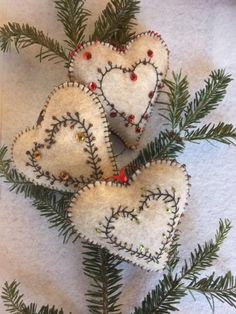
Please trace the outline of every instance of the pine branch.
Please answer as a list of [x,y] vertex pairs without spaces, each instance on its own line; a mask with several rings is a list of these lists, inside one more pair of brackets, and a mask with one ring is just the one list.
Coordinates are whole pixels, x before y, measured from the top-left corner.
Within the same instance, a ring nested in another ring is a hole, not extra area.
[[216,233],[214,241],[212,240],[206,243],[202,246],[199,245],[190,256],[189,262],[185,261],[182,271],[178,274],[174,275],[170,272],[161,279],[159,283],[144,299],[141,306],[135,309],[134,314],[140,314],[169,313],[172,311],[177,311],[176,306],[186,294],[189,289],[183,284],[186,280],[190,281],[190,287],[196,283],[200,272],[211,266],[214,261],[218,258],[217,254],[231,227],[230,221],[226,219],[225,221],[220,220],[218,229]]
[[193,142],[201,140],[211,140],[220,142],[224,144],[231,144],[235,145],[236,135],[236,130],[232,124],[226,124],[222,122],[221,122],[216,125],[210,123],[210,124],[205,125],[200,128],[195,129],[191,131],[187,131],[184,138],[185,141],[193,141]]
[[190,96],[188,89],[189,84],[187,78],[187,76],[183,77],[181,72],[177,74],[174,72],[172,72],[173,81],[168,80],[164,80],[164,83],[168,90],[167,90],[166,94],[168,98],[168,102],[166,107],[161,109],[167,113],[163,115],[170,123],[172,128],[172,130],[174,130],[178,127],[182,120],[182,116],[185,109],[187,107]]
[[178,311],[178,308],[176,306],[180,301],[186,294],[185,290],[177,277],[172,275],[173,274],[169,273],[163,276],[163,279],[159,281],[159,283],[154,290],[151,291],[144,299],[141,306],[139,308],[135,308],[133,314],[160,314],[169,313],[173,311]]
[[93,34],[90,38],[90,40],[95,40],[106,41],[116,46],[122,46],[126,44],[132,37],[136,33],[131,30],[136,24],[135,19],[136,19],[135,15],[140,11],[140,0],[111,0],[103,11],[98,19],[95,23],[95,29]]
[[3,287],[3,290],[1,296],[2,299],[7,312],[9,312],[13,314],[64,314],[63,310],[57,310],[54,305],[51,309],[48,305],[46,306],[42,306],[40,310],[38,312],[37,309],[37,305],[34,303],[32,303],[28,306],[24,303],[23,298],[24,294],[20,294],[20,292],[18,288],[20,284],[15,281],[13,281],[10,285],[6,282]]
[[236,308],[236,278],[232,275],[230,271],[223,276],[216,277],[214,272],[209,277],[198,280],[194,280],[191,284],[186,287],[186,289],[191,291],[203,294],[206,298],[210,305],[214,313],[214,298],[224,303],[225,302],[231,306]]
[[57,16],[59,21],[63,24],[65,33],[68,39],[65,41],[70,49],[74,49],[78,44],[83,42],[85,38],[84,34],[87,24],[88,17],[90,16],[90,12],[84,8],[84,0],[55,0],[55,6],[57,10]]
[[179,256],[179,247],[181,246],[179,242],[180,236],[180,234],[178,228],[175,232],[172,243],[171,247],[168,253],[167,269],[169,272],[173,272],[177,265],[180,259]]
[[39,314],[64,314],[64,313],[63,309],[58,310],[58,309],[55,308],[55,306],[51,307],[48,305],[46,306],[42,306],[38,313]]
[[40,30],[38,30],[34,27],[29,26],[28,24],[9,23],[3,25],[0,29],[0,49],[4,52],[9,51],[11,47],[11,43],[13,42],[18,53],[20,49],[26,48],[35,44],[40,46],[39,52],[36,56],[36,58],[39,58],[40,62],[45,59],[48,59],[49,61],[56,60],[63,61],[68,61],[68,57],[63,47],[56,40],[52,39],[46,35]]
[[60,236],[63,236],[64,243],[67,243],[71,238],[73,243],[79,238],[76,231],[72,225],[68,215],[67,209],[69,205],[71,197],[63,197],[58,200],[55,195],[53,195],[48,197],[46,201],[36,200],[33,202],[33,206],[39,211],[41,216],[46,217],[50,224],[50,228],[57,228]]
[[26,310],[26,306],[23,300],[23,295],[21,295],[18,289],[19,283],[18,283],[15,281],[13,281],[10,285],[6,282],[3,287],[3,291],[2,292],[1,297],[3,301],[4,305],[7,309],[6,310],[11,313],[16,314],[29,314],[31,313]]
[[189,261],[185,260],[184,265],[181,272],[183,278],[192,281],[201,274],[200,272],[213,265],[213,263],[218,257],[218,252],[223,242],[226,238],[231,228],[231,223],[228,219],[224,220],[225,221],[220,220],[218,229],[215,236],[215,239],[207,242],[202,246],[198,244],[197,248],[191,254]]
[[226,93],[226,90],[229,84],[232,80],[230,75],[225,74],[225,70],[217,70],[211,72],[209,79],[205,80],[206,84],[204,88],[197,92],[193,101],[189,103],[185,109],[183,121],[181,122],[180,127],[181,130],[185,130],[194,127],[194,124],[198,123],[201,120],[212,111],[216,109],[221,101],[223,100]]
[[160,132],[159,137],[154,139],[154,141],[150,142],[144,149],[140,151],[136,159],[133,160],[126,168],[126,173],[129,177],[136,170],[141,166],[153,160],[162,159],[172,159],[176,158],[177,154],[182,152],[184,149],[184,143],[177,133],[170,131],[167,130]]
[[236,132],[233,125],[221,122],[217,125],[209,124],[197,129],[192,130],[194,123],[200,122],[208,113],[216,108],[225,95],[227,87],[231,80],[230,76],[225,74],[224,70],[218,70],[211,73],[210,77],[206,82],[206,87],[195,94],[194,102],[187,103],[189,98],[188,85],[187,77],[182,78],[182,75],[173,73],[173,81],[165,80],[168,90],[166,93],[168,97],[168,101],[163,109],[165,112],[164,116],[172,126],[173,131],[165,130],[160,132],[159,137],[150,143],[140,152],[136,159],[127,166],[126,172],[129,177],[139,167],[152,160],[168,158],[171,159],[176,158],[178,154],[183,152],[186,141],[211,140],[218,141],[225,144],[233,144],[235,140]]
[[90,313],[95,314],[106,314],[110,313],[119,314],[121,313],[120,306],[118,303],[121,292],[120,290],[122,286],[121,281],[122,277],[121,274],[122,270],[117,268],[120,264],[122,262],[112,255],[105,249],[100,248],[94,245],[83,242],[83,248],[85,249],[83,262],[85,275],[89,277],[92,280],[91,287],[87,292],[87,298],[88,306]]

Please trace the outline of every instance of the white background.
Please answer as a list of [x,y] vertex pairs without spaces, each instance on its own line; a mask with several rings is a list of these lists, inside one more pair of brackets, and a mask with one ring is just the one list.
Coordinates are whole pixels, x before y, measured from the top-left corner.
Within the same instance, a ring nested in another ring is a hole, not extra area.
[[[0,284],[15,279],[21,282],[26,301],[35,301],[40,304],[53,304],[64,307],[65,313],[82,314],[88,313],[84,299],[84,294],[88,286],[87,281],[81,269],[81,248],[79,243],[63,245],[56,230],[48,229],[48,224],[23,196],[9,192],[7,185],[1,184],[0,196]],[[170,70],[182,70],[189,78],[191,91],[198,89],[212,69],[225,68],[236,79],[236,0],[167,0],[163,1],[151,0],[142,0],[142,13],[139,17],[139,31],[151,29],[161,33],[171,51]],[[202,143],[188,145],[184,153],[179,160],[187,165],[188,170],[192,177],[191,197],[187,211],[181,225],[182,239],[181,258],[187,257],[196,244],[212,237],[217,227],[219,218],[229,218],[235,226],[221,249],[219,261],[208,271],[214,271],[218,274],[222,274],[231,269],[236,276],[236,166],[236,148],[217,144]],[[45,62],[41,64],[34,57],[37,50],[31,48],[24,51],[18,56],[14,50],[9,54],[0,54],[0,81],[1,143],[10,145],[14,135],[20,130],[33,125],[49,92],[56,85],[66,80],[66,72],[63,66]],[[0,0],[0,25],[9,21],[26,22],[35,25],[53,37],[63,40],[62,27],[56,21],[56,14],[51,0]],[[139,305],[145,294],[157,283],[158,275],[145,272],[131,265],[124,264],[124,287],[121,301],[124,305],[122,313],[129,314],[134,306]],[[221,120],[236,124],[236,80],[229,87],[226,99],[216,111],[207,117],[206,121],[217,122]],[[196,303],[191,297],[187,297],[180,303],[180,314],[212,313],[204,297],[196,295]],[[107,1],[103,0],[87,0],[87,6],[94,11],[90,22],[93,22]],[[159,127],[161,120],[157,117],[152,119],[144,138],[143,142],[150,140]],[[224,304],[216,303],[216,313],[236,313],[236,310]],[[0,300],[0,313],[6,313]]]

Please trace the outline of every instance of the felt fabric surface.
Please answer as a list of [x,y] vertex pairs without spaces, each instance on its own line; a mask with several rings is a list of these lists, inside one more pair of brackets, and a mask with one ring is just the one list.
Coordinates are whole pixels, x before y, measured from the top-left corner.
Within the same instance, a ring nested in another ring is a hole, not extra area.
[[189,192],[189,179],[185,167],[173,161],[164,160],[148,163],[135,173],[129,181],[125,184],[115,183],[111,181],[97,181],[86,186],[78,192],[72,200],[69,209],[72,222],[79,235],[83,238],[108,249],[111,253],[133,263],[147,270],[155,271],[162,270],[165,268],[168,255],[175,232],[184,210]]
[[110,127],[122,140],[128,147],[134,149],[138,147],[139,141],[156,100],[159,90],[164,86],[162,82],[166,75],[168,67],[168,50],[166,45],[160,34],[150,31],[139,34],[133,39],[121,50],[107,43],[93,42],[89,42],[72,52],[73,56],[70,64],[69,73],[71,80],[80,82],[93,89],[98,96],[106,111]]
[[28,178],[31,182],[58,190],[74,192],[91,182],[117,174],[117,168],[110,139],[110,134],[104,109],[97,97],[86,87],[75,82],[65,82],[54,89],[50,94],[39,116],[37,124],[30,129],[20,132],[14,140],[12,147],[12,158],[15,168]]
[[[22,282],[21,288],[27,303],[33,300],[40,304],[54,304],[59,307],[63,306],[66,312],[88,314],[84,294],[89,284],[82,271],[82,250],[80,243],[64,245],[56,230],[48,228],[48,223],[32,206],[30,201],[9,191],[6,184],[1,183],[0,200],[0,282],[16,280]],[[235,0],[169,0],[163,1],[141,0],[142,10],[139,19],[138,32],[152,29],[162,34],[171,52],[169,78],[172,70],[178,71],[182,69],[183,74],[187,74],[190,82],[190,88],[192,92],[203,86],[203,81],[209,74],[212,69],[224,68],[236,78],[236,41],[236,21],[235,17],[236,7]],[[220,218],[230,218],[234,226],[219,253],[219,261],[206,271],[206,275],[213,271],[220,275],[230,270],[236,275],[236,247],[235,243],[236,233],[236,196],[235,192],[236,180],[236,148],[218,144],[202,143],[187,145],[185,152],[178,158],[179,162],[186,164],[188,172],[191,176],[191,195],[187,210],[180,226],[181,232],[181,260],[189,257],[189,253],[197,244],[213,237]],[[40,63],[34,57],[39,49],[32,48],[23,50],[19,55],[14,51],[10,54],[0,54],[0,70],[1,142],[10,146],[16,133],[26,127],[31,127],[36,121],[42,105],[53,87],[65,81],[67,73],[62,64],[55,65],[47,62]],[[64,40],[62,28],[56,21],[56,14],[51,1],[47,0],[0,0],[0,24],[10,21],[25,22],[36,25],[50,35],[59,39]],[[124,285],[121,300],[123,314],[131,313],[134,307],[139,305],[146,293],[156,285],[160,274],[150,273],[123,262],[124,274]],[[221,120],[236,124],[235,104],[236,100],[236,81],[230,84],[226,98],[216,111],[206,118],[205,122],[217,122]],[[183,299],[179,307],[181,314],[210,314],[211,310],[204,297],[196,295],[196,303],[190,295]],[[140,143],[141,147],[157,134],[163,121],[158,115],[158,111],[155,107],[153,114]],[[93,22],[107,1],[88,0],[86,5],[96,13],[89,21]],[[216,314],[226,313],[233,314],[236,310],[216,301]],[[119,160],[120,168],[137,154],[125,153]],[[0,314],[6,313],[1,300],[0,301]]]

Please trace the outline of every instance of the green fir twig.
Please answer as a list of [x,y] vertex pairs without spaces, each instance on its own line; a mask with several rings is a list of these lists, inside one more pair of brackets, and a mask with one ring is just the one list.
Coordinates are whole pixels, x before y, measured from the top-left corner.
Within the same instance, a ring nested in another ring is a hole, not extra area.
[[95,28],[94,32],[89,39],[96,40],[105,41],[119,47],[124,45],[132,38],[135,33],[132,28],[136,25],[136,15],[140,10],[140,1],[136,0],[111,0],[106,7],[102,12],[98,19],[95,23]]
[[69,61],[68,55],[65,50],[60,44],[57,40],[53,39],[48,36],[44,34],[44,32],[33,27],[27,24],[11,23],[9,22],[8,24],[4,24],[0,29],[0,47],[3,52],[7,52],[11,49],[11,45],[13,42],[16,49],[18,53],[20,49],[23,49],[33,45],[39,45],[40,49],[36,57],[41,61],[47,59],[50,61]]
[[[212,265],[212,264],[218,257],[218,253],[220,248],[227,236],[231,228],[231,224],[229,220],[220,220],[218,229],[215,236],[215,239],[207,242],[203,245],[198,245],[196,249],[190,254],[190,258],[183,263],[182,271],[174,275],[171,271],[161,279],[158,284],[144,299],[140,307],[136,308],[132,314],[162,314],[170,313],[174,311],[178,311],[177,305],[178,305],[180,301],[194,285],[204,294],[204,290],[201,290],[201,280],[199,285],[198,283],[198,278],[204,270]],[[209,289],[207,293],[208,296],[216,297],[220,289],[222,294],[228,300],[228,304],[236,305],[234,300],[235,284],[235,280],[230,279],[228,280],[218,280],[216,284],[209,285],[213,290]],[[186,281],[190,281],[189,285],[184,284]],[[227,295],[227,290],[231,292]],[[204,289],[204,280],[202,286]],[[225,276],[230,276],[226,274]]]
[[18,288],[20,284],[15,281],[14,281],[10,284],[6,283],[4,284],[1,296],[2,299],[7,311],[13,314],[64,314],[64,313],[62,309],[59,310],[55,308],[55,306],[50,307],[49,305],[45,306],[43,306],[38,310],[37,311],[38,305],[37,307],[36,303],[32,303],[28,306],[25,304],[23,299],[24,295],[19,293],[20,292]]
[[83,262],[84,270],[85,275],[90,278],[91,284],[89,289],[86,294],[87,298],[88,306],[90,313],[95,314],[99,313],[104,314],[112,313],[117,314],[121,314],[119,302],[119,298],[121,294],[122,281],[122,270],[118,267],[122,262],[114,256],[109,253],[106,249],[102,249],[95,245],[89,244],[85,242],[83,243],[84,253],[83,252],[84,258]]
[[205,296],[213,312],[215,311],[215,304],[214,299],[218,300],[223,303],[226,303],[232,307],[236,308],[236,276],[235,278],[229,270],[225,275],[221,276],[216,276],[214,272],[208,277],[197,280],[192,281],[186,288],[188,290],[192,293],[199,293]]
[[171,126],[171,130],[167,129],[160,132],[159,136],[152,141],[143,149],[139,153],[136,159],[129,164],[126,170],[128,175],[132,174],[136,169],[152,160],[167,158],[173,159],[183,152],[185,147],[186,142],[198,142],[202,140],[213,141],[217,141],[226,144],[235,144],[236,138],[236,131],[233,125],[220,122],[216,125],[210,123],[199,128],[196,128],[196,125],[211,112],[216,109],[225,96],[227,88],[232,79],[224,70],[212,71],[209,77],[206,81],[206,86],[196,93],[193,101],[189,101],[188,81],[186,76],[183,78],[181,73],[177,74],[173,72],[173,81],[165,80],[167,91],[165,93],[168,101],[164,103],[161,114]]
[[88,17],[90,16],[90,11],[84,8],[85,0],[55,0],[55,6],[57,11],[57,15],[58,19],[63,25],[65,34],[67,38],[65,42],[70,50],[73,50],[79,43],[83,43],[85,39],[85,34],[84,34],[87,24]]

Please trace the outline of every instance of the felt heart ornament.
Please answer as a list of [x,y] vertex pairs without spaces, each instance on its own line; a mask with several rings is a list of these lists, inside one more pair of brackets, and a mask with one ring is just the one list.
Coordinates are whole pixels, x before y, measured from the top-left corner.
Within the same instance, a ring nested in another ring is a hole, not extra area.
[[131,41],[127,45],[124,49],[117,48],[107,43],[99,42],[90,42],[78,47],[71,54],[72,57],[69,69],[69,75],[72,81],[80,81],[97,94],[106,111],[111,130],[119,136],[128,147],[133,149],[137,148],[140,138],[143,132],[148,119],[152,111],[152,107],[156,100],[159,90],[163,87],[163,83],[168,67],[168,50],[164,42],[159,34],[150,31],[138,35]]
[[97,97],[86,87],[77,83],[67,82],[55,88],[49,96],[35,126],[20,133],[15,137],[12,147],[12,157],[15,166],[26,178],[35,183],[58,190],[74,192],[88,183],[110,176],[117,174],[117,171],[109,135],[108,125],[104,109]]
[[138,170],[126,184],[121,184],[116,182],[98,181],[85,187],[79,191],[72,201],[68,210],[71,221],[80,236],[92,243],[97,244],[107,249],[113,254],[142,267],[148,270],[156,271],[164,268],[177,226],[180,222],[181,216],[184,210],[189,192],[189,177],[186,172],[185,167],[174,161],[161,160],[163,161],[153,161],[140,170]]

